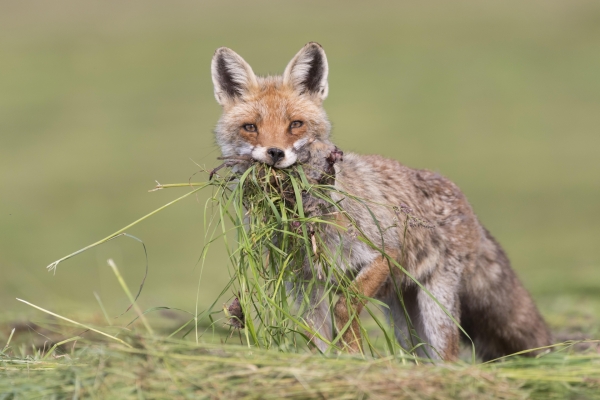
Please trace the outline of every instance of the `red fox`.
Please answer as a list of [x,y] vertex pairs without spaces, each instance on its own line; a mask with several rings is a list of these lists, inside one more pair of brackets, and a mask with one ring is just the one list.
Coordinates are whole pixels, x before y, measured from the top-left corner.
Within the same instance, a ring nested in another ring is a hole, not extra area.
[[[358,198],[369,199],[372,205],[369,212],[362,204],[340,195],[336,200],[370,240],[384,243],[386,253],[391,256],[428,290],[431,296],[397,268],[391,268],[380,252],[368,246],[350,233],[329,235],[329,244],[343,247],[345,260],[338,268],[350,269],[354,276],[353,287],[363,296],[377,299],[386,304],[384,311],[394,327],[399,343],[407,347],[414,337],[426,345],[418,347],[418,354],[449,361],[456,360],[459,352],[460,330],[447,311],[472,339],[479,357],[488,360],[524,350],[549,346],[551,338],[548,329],[529,294],[517,278],[503,249],[478,220],[465,196],[453,182],[434,172],[409,168],[396,161],[374,155],[344,154],[343,159],[333,150],[335,157],[335,187]],[[335,148],[329,139],[331,126],[322,105],[328,94],[328,64],[324,50],[319,44],[312,42],[305,45],[288,64],[282,76],[257,77],[248,63],[232,50],[222,47],[215,52],[211,67],[215,98],[224,110],[215,130],[217,142],[224,157],[246,157],[281,169],[299,162],[299,155]],[[360,328],[356,319],[364,306],[362,302],[340,297],[332,310],[315,288],[312,307],[307,318],[323,338],[331,341],[333,332],[332,311],[338,331],[348,326],[341,337],[348,352],[362,352]],[[410,227],[410,235],[403,235],[403,228],[380,230],[374,220],[385,222],[397,220],[399,211],[419,217],[418,221],[428,221],[429,226]],[[328,347],[324,340],[314,339],[318,348],[325,352]],[[408,329],[407,315],[415,329]],[[395,290],[401,287],[401,299]]]

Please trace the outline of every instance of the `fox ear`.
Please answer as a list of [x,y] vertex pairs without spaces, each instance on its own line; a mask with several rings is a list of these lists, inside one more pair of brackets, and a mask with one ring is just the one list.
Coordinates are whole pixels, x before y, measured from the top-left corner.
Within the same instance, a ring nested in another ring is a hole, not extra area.
[[250,65],[240,56],[229,48],[222,47],[217,49],[213,57],[211,65],[211,70],[215,97],[218,103],[223,106],[230,104],[242,96],[253,86],[257,85],[256,77]]
[[307,93],[324,101],[328,94],[328,84],[327,80],[328,72],[328,65],[326,56],[322,47],[317,42],[310,42],[301,49],[288,64],[283,75],[284,83],[292,85],[295,89],[301,93]]

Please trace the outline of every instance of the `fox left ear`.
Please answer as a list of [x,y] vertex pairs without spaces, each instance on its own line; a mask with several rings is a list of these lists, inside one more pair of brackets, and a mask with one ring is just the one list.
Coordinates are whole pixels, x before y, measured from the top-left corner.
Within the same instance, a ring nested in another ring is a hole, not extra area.
[[283,75],[284,83],[292,85],[295,89],[301,93],[307,93],[318,98],[322,101],[328,96],[328,84],[327,80],[328,74],[328,65],[325,53],[321,45],[315,42],[310,42],[301,49],[288,64]]
[[223,106],[231,104],[241,98],[252,87],[257,85],[256,77],[249,64],[240,56],[232,50],[224,47],[217,49],[213,57],[211,65],[211,71],[214,88],[215,97],[218,103]]

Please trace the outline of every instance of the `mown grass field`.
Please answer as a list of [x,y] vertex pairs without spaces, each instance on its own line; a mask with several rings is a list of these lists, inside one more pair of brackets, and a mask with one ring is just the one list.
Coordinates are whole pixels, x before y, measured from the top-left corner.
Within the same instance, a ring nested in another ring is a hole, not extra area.
[[[0,4],[0,299],[0,346],[7,342],[12,326],[18,326],[9,357],[22,359],[43,351],[45,339],[29,321],[41,318],[38,312],[14,299],[18,297],[60,313],[102,326],[106,325],[93,292],[98,294],[111,318],[122,313],[129,303],[105,261],[114,258],[132,289],[143,279],[145,260],[142,246],[132,239],[120,238],[61,264],[55,276],[43,268],[55,260],[101,238],[179,195],[171,190],[148,193],[157,180],[164,183],[207,179],[197,165],[216,166],[218,153],[211,131],[221,111],[213,99],[209,68],[214,49],[228,45],[247,59],[258,74],[279,73],[303,43],[314,40],[324,45],[330,63],[330,95],[325,104],[334,126],[334,139],[343,150],[384,154],[411,166],[436,170],[458,182],[484,223],[506,248],[520,277],[536,298],[558,341],[600,337],[600,164],[598,153],[600,146],[600,4],[584,0],[483,3],[473,1],[416,3],[379,1],[363,2],[149,2],[4,2]],[[215,244],[201,269],[198,263],[204,243],[203,208],[208,194],[200,193],[133,228],[129,233],[143,240],[148,251],[149,273],[139,303],[142,309],[166,305],[192,312],[211,303],[228,280],[226,254]],[[93,368],[98,368],[97,352],[114,350],[115,368],[146,371],[146,362],[160,365],[143,379],[122,380],[126,388],[145,382],[140,393],[152,398],[151,385],[172,372],[173,382],[194,382],[185,370],[201,373],[209,359],[165,362],[160,356],[138,357],[88,340],[77,345],[72,356],[44,361],[62,365],[43,375],[57,381],[88,388]],[[393,365],[386,373],[407,388],[404,396],[425,397],[428,386],[447,398],[472,388],[482,395],[505,389],[507,398],[535,393],[536,387],[501,372],[503,367],[429,367],[425,370]],[[256,366],[279,362],[312,370],[312,361],[328,369],[328,361],[268,355],[254,353]],[[178,311],[161,311],[152,322],[170,331],[185,317]],[[189,344],[149,342],[144,351],[187,353]],[[593,391],[561,391],[570,384],[563,377],[541,391],[589,397]],[[572,373],[591,388],[598,384],[598,376],[573,367]],[[246,358],[248,350],[221,349],[194,351]],[[315,384],[320,378],[300,372],[293,385]],[[54,341],[79,334],[82,330],[61,328]],[[38,364],[26,364],[17,371],[0,370],[12,379]],[[230,364],[214,366],[227,385]],[[598,350],[578,347],[575,358]],[[36,388],[36,373],[29,372],[31,388]],[[252,390],[243,395],[260,397]],[[128,316],[116,321],[126,325]],[[249,382],[236,376],[234,382]]]
[[4,398],[143,398],[204,399],[257,398],[355,399],[359,398],[434,399],[474,398],[481,399],[561,399],[570,398],[579,399],[598,398],[597,388],[600,377],[600,357],[596,354],[572,354],[567,351],[533,361],[523,359],[480,366],[462,364],[414,367],[388,359],[366,361],[342,357],[335,359],[312,356],[264,351],[250,351],[244,347],[228,345],[194,345],[189,342],[163,341],[138,336],[132,340],[136,348],[119,347],[89,343],[77,343],[84,348],[68,352],[57,359],[44,357],[44,353],[24,359],[0,360],[3,377],[0,386]]
[[[458,363],[433,365],[424,361],[416,365],[410,358],[388,357],[363,359],[346,355],[325,356],[308,353],[294,353],[252,349],[233,340],[222,342],[228,335],[221,331],[221,341],[212,343],[204,338],[197,344],[193,340],[167,339],[172,330],[162,318],[150,334],[141,327],[133,332],[102,324],[100,315],[86,323],[111,333],[120,335],[121,343],[68,324],[58,318],[39,318],[17,325],[15,337],[0,351],[0,399],[47,398],[184,399],[189,398],[216,399],[242,398],[246,399],[279,398],[320,399],[451,399],[462,398],[495,399],[600,399],[600,341],[570,341],[556,347],[554,352],[534,359],[514,357],[488,364],[475,364],[464,360]],[[6,332],[15,322],[0,326]]]

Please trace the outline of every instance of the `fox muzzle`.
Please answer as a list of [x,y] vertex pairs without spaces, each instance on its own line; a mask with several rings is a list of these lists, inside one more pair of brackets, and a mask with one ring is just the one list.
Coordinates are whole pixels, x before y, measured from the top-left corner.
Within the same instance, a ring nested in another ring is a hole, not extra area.
[[272,165],[276,165],[278,161],[284,158],[285,158],[285,153],[282,149],[272,147],[267,150],[267,154],[268,154],[272,161]]

